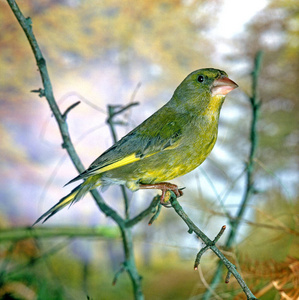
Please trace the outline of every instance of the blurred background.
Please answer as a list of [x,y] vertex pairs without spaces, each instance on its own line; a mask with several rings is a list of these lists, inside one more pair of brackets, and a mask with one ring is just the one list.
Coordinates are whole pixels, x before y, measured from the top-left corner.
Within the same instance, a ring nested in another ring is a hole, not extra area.
[[[223,224],[230,225],[226,213],[234,216],[245,192],[245,170],[250,148],[250,127],[252,116],[250,102],[254,56],[262,49],[263,55],[258,91],[262,103],[258,124],[258,148],[256,153],[254,174],[255,192],[251,197],[234,246],[224,253],[239,269],[252,291],[262,299],[299,299],[298,276],[298,136],[299,28],[299,2],[292,0],[244,1],[230,0],[133,1],[25,0],[18,3],[25,17],[31,16],[34,33],[46,60],[56,99],[62,112],[76,101],[82,102],[68,114],[68,126],[76,149],[86,167],[113,143],[107,123],[107,105],[126,105],[133,102],[140,103],[118,117],[117,133],[120,138],[149,116],[170,99],[174,90],[189,73],[199,68],[212,67],[225,70],[231,78],[239,84],[239,88],[228,95],[221,112],[218,141],[209,158],[196,170],[171,182],[187,188],[179,201],[194,222],[213,239]],[[43,87],[29,43],[6,2],[0,1],[1,32],[0,37],[0,223],[1,229],[28,227],[42,214],[75,186],[62,186],[78,174],[63,148],[58,127],[45,99],[30,91]],[[102,299],[133,298],[131,284],[126,273],[120,276],[116,285],[112,286],[112,279],[124,259],[121,239],[117,233],[114,238],[57,238],[0,242],[0,299]],[[147,224],[150,216],[134,227],[134,247],[138,270],[143,277],[143,288],[146,299],[202,299],[208,284],[217,266],[217,258],[209,252],[203,256],[200,271],[193,271],[194,258],[203,244],[187,231],[185,224],[171,209],[162,209],[160,216],[150,228]],[[113,221],[99,211],[90,195],[69,209],[64,209],[44,224],[43,227],[82,226],[117,228]],[[135,215],[149,204],[156,191],[139,191],[130,194],[130,215]],[[243,299],[241,288],[233,281],[227,285],[222,281],[210,299]],[[124,207],[119,187],[111,187],[102,194],[106,202],[123,215]],[[226,232],[218,243],[225,244]]]

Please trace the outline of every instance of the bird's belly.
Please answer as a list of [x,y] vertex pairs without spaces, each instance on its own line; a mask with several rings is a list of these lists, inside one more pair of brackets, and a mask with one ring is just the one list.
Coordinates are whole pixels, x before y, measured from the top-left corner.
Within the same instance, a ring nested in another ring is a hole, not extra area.
[[170,180],[188,173],[200,165],[204,161],[211,151],[216,141],[216,135],[215,137],[211,137],[206,141],[202,141],[199,146],[191,143],[187,146],[177,149],[165,150],[158,153],[135,162],[103,173],[102,178],[107,184],[121,184],[125,183],[130,189],[134,190],[138,189],[139,184],[152,184]]
[[199,155],[195,155],[195,153],[183,152],[179,152],[175,155],[172,155],[172,153],[166,154],[168,153],[162,153],[166,155],[161,156],[161,158],[157,157],[153,157],[152,162],[149,161],[148,163],[151,167],[147,171],[140,179],[140,183],[146,184],[149,183],[155,183],[163,181],[167,181],[186,174],[190,172],[200,165],[205,159],[207,155],[203,154]]

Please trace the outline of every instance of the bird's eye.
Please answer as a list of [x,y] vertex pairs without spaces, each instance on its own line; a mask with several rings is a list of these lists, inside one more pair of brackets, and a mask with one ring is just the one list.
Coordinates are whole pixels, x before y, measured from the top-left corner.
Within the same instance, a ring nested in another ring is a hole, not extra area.
[[204,81],[204,76],[200,75],[199,75],[197,79],[199,81],[197,82],[201,82],[200,83]]

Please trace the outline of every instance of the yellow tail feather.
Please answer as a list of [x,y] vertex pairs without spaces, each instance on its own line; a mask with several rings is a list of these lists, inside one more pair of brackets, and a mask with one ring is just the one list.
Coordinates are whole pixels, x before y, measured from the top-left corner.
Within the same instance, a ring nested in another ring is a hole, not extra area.
[[77,194],[78,194],[81,187],[81,184],[74,189],[66,196],[64,197],[56,204],[46,212],[34,222],[33,226],[38,223],[44,218],[43,223],[48,219],[58,212],[60,210],[69,204],[70,204],[74,201]]

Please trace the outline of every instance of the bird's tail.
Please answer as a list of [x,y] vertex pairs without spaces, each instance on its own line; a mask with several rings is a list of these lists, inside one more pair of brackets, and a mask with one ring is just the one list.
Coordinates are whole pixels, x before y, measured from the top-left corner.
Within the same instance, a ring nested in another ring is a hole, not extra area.
[[86,184],[87,182],[85,181],[74,189],[66,196],[64,197],[56,204],[41,216],[38,218],[32,226],[33,226],[43,220],[43,223],[63,208],[69,204],[71,205],[76,202],[80,200],[88,191],[90,188],[91,190],[90,185]]

